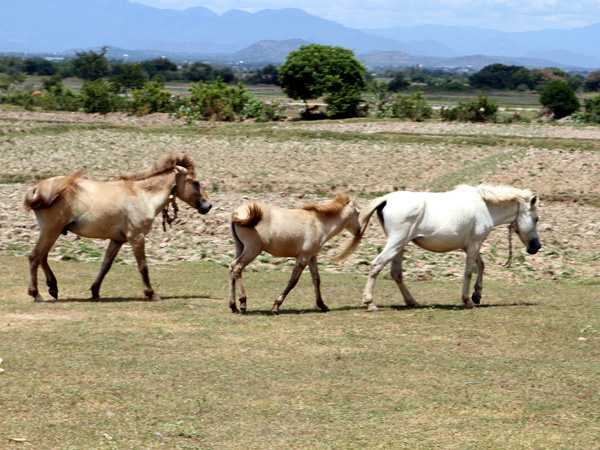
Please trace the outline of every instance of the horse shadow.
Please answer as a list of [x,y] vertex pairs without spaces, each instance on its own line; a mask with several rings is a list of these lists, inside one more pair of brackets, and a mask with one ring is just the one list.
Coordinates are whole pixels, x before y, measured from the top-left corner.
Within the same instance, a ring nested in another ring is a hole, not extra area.
[[[303,308],[281,309],[275,314],[270,309],[254,310],[249,310],[242,315],[249,316],[265,316],[288,315],[313,314],[323,314],[348,311],[363,311],[370,314],[376,314],[380,311],[385,310],[401,311],[428,310],[465,311],[470,311],[461,305],[441,304],[431,304],[421,305],[414,307],[410,307],[403,304],[394,304],[390,305],[378,305],[378,311],[374,312],[367,311],[366,307],[363,305],[331,307],[328,312],[324,312],[317,308]],[[515,307],[528,307],[537,306],[539,303],[525,302],[515,302],[511,303],[491,303],[478,305],[473,309],[488,308]]]
[[212,299],[212,296],[201,294],[199,295],[181,295],[161,296],[161,301],[151,301],[141,297],[127,297],[123,296],[115,297],[101,297],[100,299],[96,300],[89,297],[80,297],[60,298],[57,300],[49,301],[46,303],[116,303],[129,302],[152,303],[160,303],[166,300],[178,300],[201,299]]

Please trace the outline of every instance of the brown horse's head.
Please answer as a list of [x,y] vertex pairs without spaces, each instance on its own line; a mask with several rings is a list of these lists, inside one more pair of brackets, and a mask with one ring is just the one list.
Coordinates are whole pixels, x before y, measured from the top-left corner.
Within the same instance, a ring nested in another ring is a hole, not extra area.
[[196,209],[202,214],[206,214],[211,210],[212,205],[209,201],[205,185],[189,174],[187,169],[179,165],[174,169],[177,171],[176,184],[176,196],[187,204]]

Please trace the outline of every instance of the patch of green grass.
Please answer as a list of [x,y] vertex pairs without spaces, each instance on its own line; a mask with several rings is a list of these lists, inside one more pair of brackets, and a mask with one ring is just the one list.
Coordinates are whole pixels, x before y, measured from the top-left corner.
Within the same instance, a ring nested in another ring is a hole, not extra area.
[[324,298],[332,310],[328,315],[316,312],[308,273],[288,298],[279,317],[268,314],[272,302],[287,283],[288,272],[247,272],[244,277],[249,297],[249,315],[232,315],[227,308],[227,270],[215,264],[183,264],[150,267],[151,279],[164,301],[153,303],[143,301],[140,278],[134,266],[115,266],[106,278],[101,302],[87,302],[87,289],[98,269],[98,264],[51,262],[59,281],[61,302],[35,305],[26,295],[27,273],[26,258],[0,257],[0,262],[12,270],[0,272],[0,354],[5,372],[0,375],[3,415],[0,437],[8,448],[18,447],[7,438],[24,437],[32,448],[209,448],[248,449],[271,448],[373,448],[448,449],[595,448],[600,427],[600,399],[596,393],[600,378],[600,335],[600,311],[595,286],[587,281],[517,284],[505,282],[485,282],[483,307],[468,312],[459,306],[459,282],[442,281],[411,283],[410,288],[424,307],[406,310],[393,281],[379,279],[375,299],[383,308],[379,313],[369,314],[358,305],[365,278],[355,275],[322,274]]

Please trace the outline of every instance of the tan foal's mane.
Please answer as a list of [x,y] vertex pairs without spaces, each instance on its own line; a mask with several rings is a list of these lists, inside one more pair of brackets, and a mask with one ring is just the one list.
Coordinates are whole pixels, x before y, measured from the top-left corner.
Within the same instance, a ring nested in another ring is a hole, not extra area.
[[177,166],[184,167],[188,172],[188,176],[195,178],[196,176],[196,169],[195,164],[192,159],[188,154],[181,152],[171,152],[161,157],[152,167],[133,174],[124,175],[118,178],[125,180],[137,181],[146,179],[166,172],[172,170]]
[[326,215],[335,215],[340,213],[343,209],[350,201],[350,197],[347,195],[342,193],[338,193],[333,200],[323,203],[311,203],[303,205],[302,209],[309,211],[312,211]]

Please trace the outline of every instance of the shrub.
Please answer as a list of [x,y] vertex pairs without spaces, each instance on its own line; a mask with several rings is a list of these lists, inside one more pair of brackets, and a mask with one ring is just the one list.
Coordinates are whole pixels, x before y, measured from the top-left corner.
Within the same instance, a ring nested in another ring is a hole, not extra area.
[[584,84],[584,89],[588,91],[600,91],[600,70],[589,73],[588,75],[585,79]]
[[76,111],[80,110],[83,104],[82,97],[64,86],[63,82],[57,81],[59,82],[50,82],[45,84],[46,93],[39,98],[40,105],[43,109],[61,111]]
[[417,92],[410,95],[406,95],[396,94],[392,99],[387,108],[387,117],[409,119],[417,121],[422,121],[432,117],[433,111],[430,105],[426,101],[422,93],[421,92]]
[[103,80],[98,80],[94,81],[85,81],[82,87],[81,93],[84,111],[88,113],[99,113],[104,114],[122,109],[126,101],[118,96],[114,93],[110,84]]
[[179,108],[178,115],[184,117],[190,122],[194,120],[202,120],[233,121],[241,117],[244,109],[249,100],[250,96],[242,85],[230,86],[219,80],[212,82],[202,82],[193,84],[190,90],[191,95],[188,101]]
[[600,94],[593,97],[585,100],[584,105],[584,111],[577,114],[576,119],[579,122],[587,123],[600,124]]
[[357,88],[353,86],[342,86],[335,89],[325,98],[325,100],[328,106],[327,111],[327,116],[333,118],[344,118],[357,117],[362,115],[359,107],[362,100],[361,95],[361,91]]
[[144,84],[143,88],[132,90],[132,100],[130,104],[130,110],[135,114],[142,115],[160,112],[172,112],[174,109],[174,103],[171,98],[171,93],[163,88],[162,82],[152,81]]
[[481,96],[476,100],[466,102],[462,102],[457,106],[453,108],[442,108],[440,114],[442,119],[448,121],[479,122],[486,122],[495,121],[498,109],[496,103],[490,100],[485,96]]
[[577,111],[580,107],[580,103],[574,91],[565,80],[554,80],[545,84],[541,92],[540,99],[540,103],[552,114],[554,119],[560,119],[570,115]]
[[252,118],[259,122],[279,121],[284,117],[283,113],[284,113],[283,109],[279,103],[275,102],[271,103],[263,102],[256,98],[257,97],[250,96],[243,109],[241,115],[244,118]]
[[410,81],[406,79],[403,73],[399,72],[398,71],[392,79],[388,84],[389,91],[394,92],[398,92],[404,90],[410,86]]

